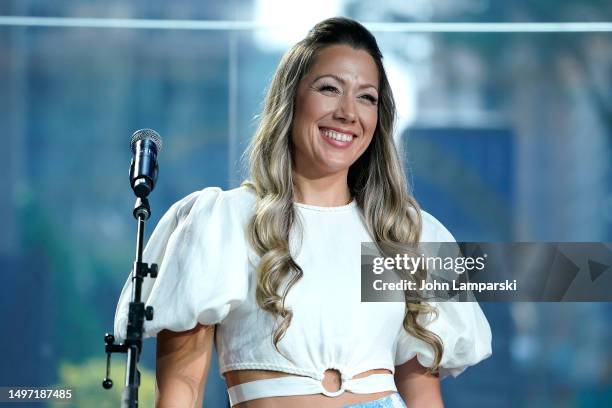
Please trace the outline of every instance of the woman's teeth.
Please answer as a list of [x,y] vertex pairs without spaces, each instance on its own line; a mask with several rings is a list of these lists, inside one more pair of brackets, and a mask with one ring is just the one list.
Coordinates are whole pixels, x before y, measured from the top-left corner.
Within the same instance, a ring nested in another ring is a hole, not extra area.
[[353,139],[353,135],[346,134],[337,132],[329,129],[321,129],[322,134],[325,136],[338,141],[345,142],[351,141]]

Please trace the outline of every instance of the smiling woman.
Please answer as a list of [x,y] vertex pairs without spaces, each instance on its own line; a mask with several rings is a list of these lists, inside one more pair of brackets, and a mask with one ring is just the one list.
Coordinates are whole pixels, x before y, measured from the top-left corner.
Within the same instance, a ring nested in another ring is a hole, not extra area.
[[293,126],[292,139],[294,147],[293,155],[294,171],[298,178],[293,181],[300,185],[299,176],[314,179],[332,175],[346,182],[349,167],[364,153],[371,141],[376,128],[378,112],[378,69],[372,57],[366,51],[357,49],[347,45],[332,45],[320,51],[309,73],[299,83],[296,98],[296,112]]
[[[491,354],[491,331],[478,303],[360,303],[361,242],[376,242],[381,248],[386,244],[408,244],[454,240],[451,234],[432,216],[421,210],[409,191],[393,140],[395,106],[376,40],[361,24],[346,18],[332,18],[319,23],[283,57],[270,86],[260,124],[250,146],[251,179],[232,191],[209,187],[181,199],[163,216],[148,242],[142,259],[160,264],[158,276],[143,282],[142,298],[157,311],[154,320],[145,322],[145,336],[157,335],[157,406],[201,406],[214,337],[218,351],[220,371],[226,378],[231,406],[240,408],[373,407],[442,407],[438,378],[457,374]],[[120,297],[115,323],[115,334],[121,341],[125,336],[131,282],[129,278]],[[435,311],[437,319],[427,319]]]

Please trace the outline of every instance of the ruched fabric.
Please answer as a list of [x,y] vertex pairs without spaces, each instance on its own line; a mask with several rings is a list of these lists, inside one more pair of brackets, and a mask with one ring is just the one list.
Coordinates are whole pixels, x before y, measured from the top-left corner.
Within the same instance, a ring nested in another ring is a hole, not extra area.
[[[432,316],[421,320],[425,328],[438,335],[442,342],[444,348],[440,365],[440,379],[449,375],[458,376],[468,367],[476,364],[482,360],[491,356],[491,333],[489,325],[478,303],[472,302],[430,302],[438,311],[437,319]],[[433,349],[428,344],[409,335],[402,328],[398,337],[395,365],[400,365],[408,361],[416,356],[420,364],[425,367],[431,367],[434,359]]]
[[[437,309],[437,317],[432,315],[419,315],[419,322],[427,329],[435,334],[442,340],[443,350],[439,373],[441,379],[451,375],[456,377],[466,369],[491,356],[492,352],[491,345],[492,337],[489,324],[478,303],[470,302],[443,301],[427,303]],[[425,367],[431,367],[434,360],[434,353],[432,347],[420,340],[410,335],[402,328],[399,332],[396,348],[395,361],[396,367],[416,357],[420,364]],[[421,242],[455,242],[454,236],[438,221],[430,214],[423,212],[423,223],[432,227],[424,228]]]
[[[146,306],[154,306],[154,320],[145,322],[145,337],[155,336],[162,328],[178,332],[194,328],[197,323],[208,325],[221,323],[232,310],[246,299],[248,288],[248,270],[247,251],[243,231],[243,220],[222,197],[220,188],[211,187],[191,194],[176,203],[164,214],[154,230],[143,253],[143,262],[159,264],[158,278],[144,278],[141,298]],[[126,335],[128,305],[131,299],[132,283],[129,277],[121,293],[116,312],[114,330],[120,342]]]

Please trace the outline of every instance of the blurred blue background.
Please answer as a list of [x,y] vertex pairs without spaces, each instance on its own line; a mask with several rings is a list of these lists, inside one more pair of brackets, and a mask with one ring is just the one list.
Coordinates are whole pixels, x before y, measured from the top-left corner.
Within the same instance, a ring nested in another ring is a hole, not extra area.
[[[507,2],[482,0],[396,1],[335,0],[299,2],[249,1],[202,2],[193,0],[85,1],[3,0],[0,4],[0,16],[64,17],[53,27],[44,22],[0,19],[0,313],[2,318],[0,386],[62,386],[75,388],[76,406],[117,406],[123,378],[123,358],[115,357],[113,392],[101,390],[104,373],[103,333],[111,330],[116,303],[133,258],[135,227],[131,212],[134,200],[127,179],[130,134],[139,127],[155,128],[165,140],[159,182],[151,198],[153,212],[148,233],[171,204],[191,192],[207,186],[235,187],[241,182],[240,157],[254,131],[264,93],[282,53],[320,19],[340,14],[370,23],[382,49],[399,110],[397,137],[419,203],[446,225],[459,241],[612,241],[612,31],[568,32],[562,26],[548,33],[526,32],[518,23],[612,22],[612,2],[593,0],[518,0]],[[612,407],[612,306],[608,303],[482,303],[493,330],[493,357],[456,378],[442,382],[447,407]],[[155,340],[147,340],[141,366],[143,371],[142,406],[152,405]],[[224,385],[214,367],[209,377],[206,406],[225,407]],[[417,22],[469,22],[459,33],[403,27],[399,24]],[[517,23],[514,33],[482,31],[481,22]],[[155,19],[159,28],[136,29],[134,19]],[[175,20],[208,21],[190,29],[179,29]],[[85,18],[98,18],[98,28],[68,27],[86,24]]]

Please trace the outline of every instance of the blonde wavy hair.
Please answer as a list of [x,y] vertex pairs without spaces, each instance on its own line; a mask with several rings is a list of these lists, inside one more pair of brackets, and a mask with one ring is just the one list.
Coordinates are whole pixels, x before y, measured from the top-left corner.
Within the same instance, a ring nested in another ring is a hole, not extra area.
[[[379,75],[379,93],[378,120],[372,141],[362,156],[349,168],[348,187],[364,217],[368,231],[379,248],[419,243],[422,222],[418,204],[409,191],[403,168],[393,141],[393,129],[396,112],[394,100],[382,62],[382,55],[372,34],[358,22],[345,18],[331,18],[318,23],[303,40],[294,45],[282,58],[269,87],[258,127],[247,152],[250,168],[250,179],[241,183],[253,191],[257,197],[255,210],[247,231],[248,240],[260,259],[257,269],[256,299],[259,307],[275,316],[278,320],[272,336],[274,346],[279,353],[278,344],[292,321],[293,312],[284,305],[288,292],[303,277],[303,271],[290,254],[289,233],[296,220],[293,204],[294,188],[292,181],[292,125],[298,84],[308,72],[320,50],[330,45],[343,44],[368,52],[376,63]],[[436,313],[435,308],[406,294],[406,308],[403,327],[411,335],[425,342],[433,348],[435,356],[430,372],[438,372],[443,350],[441,339],[416,321],[420,313]]]

